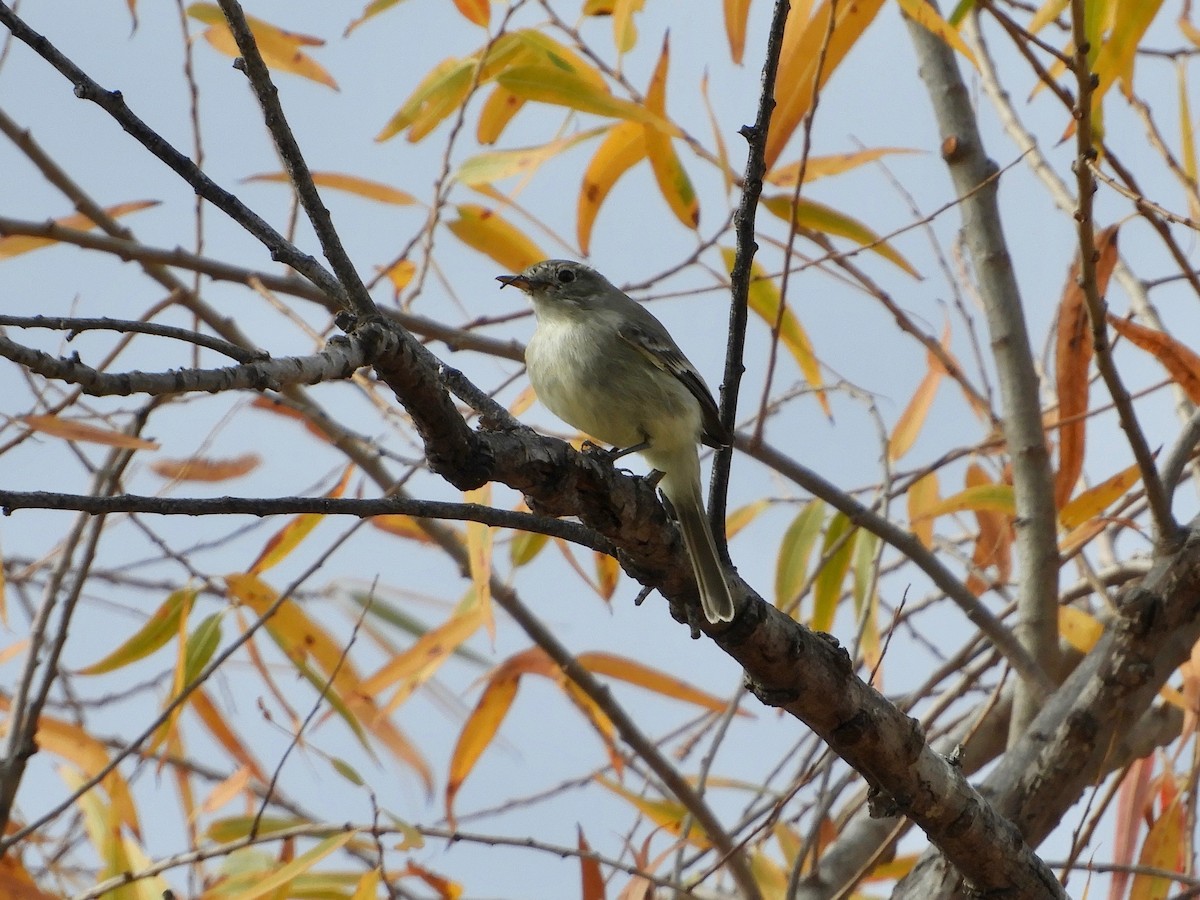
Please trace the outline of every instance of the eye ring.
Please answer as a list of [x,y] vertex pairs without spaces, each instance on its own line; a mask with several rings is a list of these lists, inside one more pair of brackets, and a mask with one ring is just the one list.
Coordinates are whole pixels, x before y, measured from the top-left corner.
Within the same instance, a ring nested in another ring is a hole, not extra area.
[[567,284],[575,281],[576,277],[575,273],[569,269],[562,269],[557,272],[557,281],[562,284]]

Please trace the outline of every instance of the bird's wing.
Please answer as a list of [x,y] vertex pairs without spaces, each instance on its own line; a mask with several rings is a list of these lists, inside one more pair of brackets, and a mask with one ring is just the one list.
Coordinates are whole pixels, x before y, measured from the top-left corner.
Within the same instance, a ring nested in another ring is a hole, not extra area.
[[693,366],[669,337],[657,334],[636,323],[629,323],[618,329],[618,336],[632,346],[655,366],[677,378],[697,400],[701,409],[703,425],[702,442],[713,447],[723,447],[732,444],[733,437],[721,422],[717,405],[706,384]]

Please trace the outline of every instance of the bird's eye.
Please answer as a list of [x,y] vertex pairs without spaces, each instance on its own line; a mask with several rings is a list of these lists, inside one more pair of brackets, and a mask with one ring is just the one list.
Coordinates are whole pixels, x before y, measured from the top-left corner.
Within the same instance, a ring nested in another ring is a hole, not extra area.
[[560,283],[565,284],[573,282],[576,278],[575,273],[569,269],[563,269],[558,271],[557,278]]

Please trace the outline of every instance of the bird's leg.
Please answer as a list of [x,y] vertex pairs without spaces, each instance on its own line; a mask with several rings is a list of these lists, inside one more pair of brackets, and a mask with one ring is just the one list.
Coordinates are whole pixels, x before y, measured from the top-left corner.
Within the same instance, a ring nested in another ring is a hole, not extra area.
[[637,444],[627,448],[614,447],[610,448],[603,448],[588,440],[584,440],[581,445],[581,451],[589,455],[605,456],[609,462],[614,462],[630,454],[649,448],[650,444],[649,440],[644,440]]
[[[653,469],[644,476],[644,480],[651,488],[655,488],[663,478],[666,473],[660,470]],[[664,496],[664,500],[669,509],[669,501]],[[671,509],[672,516],[674,516],[674,511]]]

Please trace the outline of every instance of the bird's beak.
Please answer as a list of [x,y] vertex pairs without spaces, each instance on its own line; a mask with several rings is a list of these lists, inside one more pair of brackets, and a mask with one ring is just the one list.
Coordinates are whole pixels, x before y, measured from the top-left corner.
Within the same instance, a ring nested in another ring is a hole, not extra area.
[[502,288],[505,286],[513,286],[527,292],[531,290],[533,286],[533,282],[528,278],[522,275],[500,275],[495,279],[502,283]]

